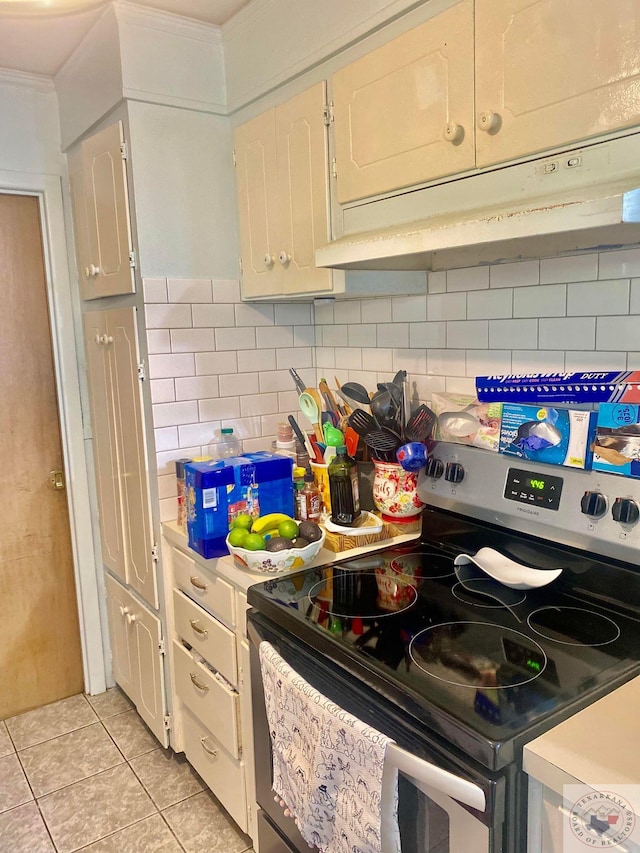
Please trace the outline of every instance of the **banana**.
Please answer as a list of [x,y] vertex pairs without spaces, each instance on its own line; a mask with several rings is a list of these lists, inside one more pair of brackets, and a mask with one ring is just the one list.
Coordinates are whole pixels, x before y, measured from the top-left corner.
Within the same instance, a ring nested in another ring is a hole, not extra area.
[[289,516],[282,513],[271,513],[257,519],[252,525],[251,532],[263,535],[268,532],[275,529],[276,530],[281,523],[286,520],[294,520]]

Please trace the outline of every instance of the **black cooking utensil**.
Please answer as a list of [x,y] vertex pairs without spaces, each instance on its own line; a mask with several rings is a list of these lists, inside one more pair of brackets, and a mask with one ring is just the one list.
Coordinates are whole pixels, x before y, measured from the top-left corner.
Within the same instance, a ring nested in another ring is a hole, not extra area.
[[369,431],[363,438],[365,443],[373,453],[375,457],[384,461],[395,461],[395,454],[397,449],[400,445],[401,439],[396,434],[389,430],[384,429]]
[[378,425],[371,414],[361,409],[355,409],[349,416],[348,420],[350,425],[359,436],[363,437],[372,431],[378,429]]
[[290,368],[289,371],[294,381],[295,386],[298,393],[299,394],[303,393],[307,387],[297,372],[294,368]]
[[363,405],[370,405],[370,397],[365,387],[359,383],[355,382],[346,382],[341,387],[341,392],[352,400]]
[[409,419],[403,431],[403,437],[406,442],[425,442],[430,435],[437,421],[437,417],[433,411],[424,404],[421,404],[415,411]]

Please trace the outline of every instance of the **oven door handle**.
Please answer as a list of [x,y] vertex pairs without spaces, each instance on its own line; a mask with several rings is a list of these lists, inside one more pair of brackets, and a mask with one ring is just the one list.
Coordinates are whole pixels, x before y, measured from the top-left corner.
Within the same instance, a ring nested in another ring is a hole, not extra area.
[[411,778],[412,782],[424,793],[429,795],[423,786],[428,786],[484,814],[486,807],[486,801],[485,792],[477,785],[438,767],[406,751],[393,742],[387,745],[385,761]]

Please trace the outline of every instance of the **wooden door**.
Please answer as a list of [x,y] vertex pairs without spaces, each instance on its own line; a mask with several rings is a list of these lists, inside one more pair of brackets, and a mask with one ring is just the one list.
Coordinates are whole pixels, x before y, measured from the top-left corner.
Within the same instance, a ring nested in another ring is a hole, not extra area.
[[610,3],[592,0],[476,0],[476,106],[480,125],[489,129],[477,132],[477,164],[482,166],[563,145],[638,123],[640,112],[640,0],[616,0]]
[[275,115],[278,185],[281,196],[281,242],[276,262],[284,266],[283,293],[290,294],[330,291],[333,283],[332,271],[315,267],[315,249],[327,244],[330,238],[328,203],[328,165],[327,130],[324,120],[324,110],[326,103],[326,84],[322,81],[276,108]]
[[0,543],[0,719],[76,694],[83,690],[83,671],[66,490],[51,487],[48,472],[64,470],[49,317],[38,199],[31,197],[0,194],[0,290],[3,308],[0,323],[0,504],[3,519]]
[[[122,122],[117,122],[82,142],[83,173],[90,257],[89,274],[85,276],[88,284],[82,289],[86,299],[130,293],[135,291],[134,275],[130,263],[130,254],[132,247],[127,186],[126,164],[123,155],[124,134]],[[79,270],[81,276],[85,270]]]
[[335,120],[338,201],[342,203],[399,189],[471,168],[474,164],[473,0],[463,0],[453,7],[338,71],[332,79]]
[[278,260],[280,250],[279,193],[275,133],[275,110],[269,110],[237,128],[235,134],[235,149],[242,265],[242,294],[244,298],[263,297],[281,294],[283,290],[282,277],[283,269]]

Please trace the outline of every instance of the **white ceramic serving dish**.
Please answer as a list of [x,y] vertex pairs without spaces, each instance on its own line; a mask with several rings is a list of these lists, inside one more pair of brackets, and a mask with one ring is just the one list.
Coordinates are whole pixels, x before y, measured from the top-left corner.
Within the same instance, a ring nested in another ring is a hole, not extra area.
[[561,574],[562,569],[545,570],[528,567],[514,561],[492,548],[484,547],[474,555],[459,554],[454,561],[454,565],[465,565],[471,562],[493,579],[511,588],[524,590],[542,587],[552,582]]

